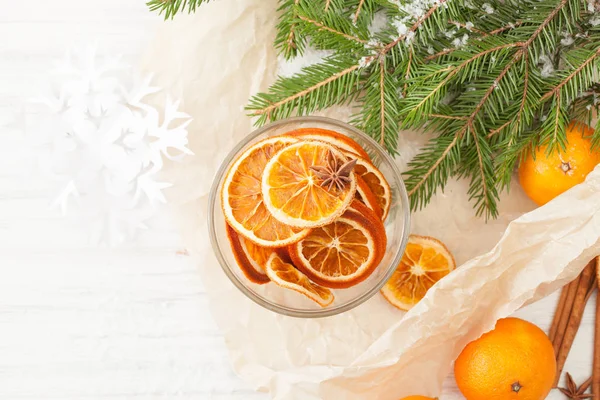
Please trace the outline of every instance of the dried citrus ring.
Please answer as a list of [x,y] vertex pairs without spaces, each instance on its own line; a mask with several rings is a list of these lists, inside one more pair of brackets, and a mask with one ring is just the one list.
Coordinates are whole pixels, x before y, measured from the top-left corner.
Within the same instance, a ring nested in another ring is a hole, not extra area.
[[232,251],[239,267],[248,280],[257,284],[263,284],[270,281],[265,271],[267,261],[271,254],[275,253],[274,248],[267,248],[259,246],[237,233],[234,229],[227,225],[226,228]]
[[285,134],[287,136],[298,137],[304,140],[315,140],[329,143],[342,150],[352,153],[368,160],[370,158],[367,152],[354,140],[347,136],[331,130],[319,128],[300,128],[293,131],[291,131]]
[[379,205],[382,210],[382,220],[385,220],[388,216],[391,205],[391,191],[390,186],[383,174],[379,170],[379,169],[366,159],[358,158],[357,163],[354,170],[357,176],[362,178],[375,196]]
[[455,262],[452,255],[443,243],[434,238],[415,235],[410,235],[406,250],[395,272],[381,291],[385,298],[394,306],[402,310],[408,311],[423,298],[428,290],[438,281],[455,269]]
[[333,288],[348,288],[366,279],[373,272],[384,256],[387,244],[387,240],[383,223],[374,212],[356,199],[347,211],[340,217],[333,222],[325,226],[316,228],[304,239],[288,247],[290,254],[295,266],[305,274],[314,282],[323,286]]
[[267,263],[266,270],[267,275],[273,282],[282,287],[293,290],[300,293],[324,307],[332,303],[334,299],[332,292],[328,289],[315,284],[309,280],[306,276],[299,271],[291,264],[283,261],[281,257],[275,253],[270,256]]
[[277,221],[267,210],[264,204],[261,189],[261,181],[264,168],[275,153],[299,140],[286,137],[276,137],[263,140],[255,144],[242,153],[232,165],[225,177],[221,193],[222,207],[226,221],[235,231],[257,244],[266,247],[284,247],[299,240],[308,234],[308,230],[288,226]]
[[[314,141],[302,141],[283,148],[273,156],[264,169],[262,180],[262,194],[266,208],[277,220],[284,224],[299,228],[311,228],[327,224],[342,214],[353,200],[356,189],[356,177],[353,171],[346,168],[348,160],[343,153],[326,143]],[[319,171],[331,170],[342,171],[346,169],[347,174],[340,173],[335,176],[343,176],[343,180],[338,179],[333,181],[324,178]]]
[[369,208],[374,211],[377,215],[379,219],[383,219],[383,211],[377,201],[376,197],[363,179],[357,176],[357,186],[356,199],[363,203]]

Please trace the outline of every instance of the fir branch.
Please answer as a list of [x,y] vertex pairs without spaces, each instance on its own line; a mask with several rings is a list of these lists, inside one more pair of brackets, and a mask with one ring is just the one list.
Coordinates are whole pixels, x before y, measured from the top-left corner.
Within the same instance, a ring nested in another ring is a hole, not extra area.
[[408,56],[408,63],[407,61],[406,71],[404,75],[404,84],[402,92],[402,97],[406,97],[411,70],[413,59],[413,52],[411,51]]
[[398,84],[397,80],[398,76],[387,72],[387,65],[388,59],[381,58],[370,67],[369,76],[362,86],[363,92],[359,100],[363,105],[361,112],[354,115],[352,122],[393,153],[397,146],[398,134],[399,108],[398,106],[400,99],[397,94],[397,90]]
[[297,33],[303,37],[310,37],[312,46],[319,49],[332,50],[342,53],[354,53],[357,51],[363,51],[368,46],[369,32],[367,21],[362,20],[356,24],[353,24],[348,16],[337,10],[338,6],[332,3],[336,8],[332,8],[332,11],[324,15],[320,4],[306,0],[300,2],[296,8],[298,20]]
[[424,62],[428,62],[441,57],[445,55],[449,54],[456,50],[457,49],[451,48],[446,48],[436,53],[430,55],[424,58]]
[[145,4],[149,7],[150,11],[158,11],[159,15],[164,15],[165,19],[171,19],[179,12],[183,10],[189,13],[195,12],[198,7],[204,3],[207,3],[211,0],[150,0]]
[[529,66],[529,53],[525,52],[524,55],[524,68],[525,68],[523,84],[523,91],[522,98],[515,122],[515,127],[518,129],[521,123],[522,119],[525,109],[526,105],[527,97],[529,93],[529,82],[530,84],[529,76],[530,72],[529,71],[530,67]]
[[[575,80],[579,78],[584,70],[591,67],[591,63],[597,59],[600,55],[600,46],[596,51],[592,52],[590,56],[581,63],[577,63],[579,66],[568,72],[568,75],[563,78],[554,88],[546,93],[541,97],[540,101],[544,101],[548,99],[552,96],[559,96],[562,90],[567,98],[567,102],[574,100],[582,91],[588,88],[593,84],[596,77],[595,71],[597,71],[597,68],[591,68],[588,74],[583,74],[584,80]],[[568,86],[571,82],[576,82],[573,87]],[[587,79],[584,77],[590,77]]]
[[434,118],[446,119],[453,120],[467,120],[468,118],[469,117],[459,116],[448,115],[438,114],[430,114],[429,117]]
[[360,1],[356,9],[356,11],[353,17],[353,23],[356,24],[358,20],[360,13],[364,4],[365,0],[360,0]]
[[302,15],[299,15],[299,19],[300,19],[306,23],[313,25],[316,29],[328,32],[351,41],[357,42],[357,43],[365,45],[368,43],[367,40],[364,40],[354,35],[345,33],[341,31],[329,27],[319,22]]
[[[409,169],[405,174],[405,181],[411,203],[411,208],[416,209],[420,209],[429,203],[431,198],[438,188],[443,190],[450,176],[460,161],[460,153],[458,150],[459,136],[439,136],[431,141],[414,159],[409,162]],[[429,162],[433,159],[433,163]]]
[[483,137],[474,132],[472,133],[477,154],[478,168],[478,175],[476,174],[471,181],[469,190],[470,200],[476,199],[476,211],[478,215],[486,213],[486,217],[496,218],[498,213],[497,208],[498,193],[495,186],[493,159],[492,151]]
[[279,0],[280,4],[278,10],[280,14],[279,21],[277,25],[277,31],[274,44],[276,49],[287,59],[290,59],[298,55],[303,53],[306,42],[306,38],[297,34],[297,8],[300,0]]
[[489,32],[489,35],[496,35],[515,28],[522,25],[523,21],[518,21],[514,23],[510,23],[510,24],[496,29]]
[[566,149],[566,129],[570,122],[570,115],[569,110],[562,97],[560,91],[554,96],[547,115],[543,115],[543,121],[536,133],[538,135],[540,144],[548,144],[548,152],[554,151],[559,148]]
[[379,143],[383,146],[385,143],[386,124],[385,123],[386,108],[385,95],[385,87],[384,85],[386,72],[384,63],[386,59],[380,59],[379,76],[380,104],[380,112],[380,128],[379,137],[380,135]]
[[[411,162],[405,176],[413,208],[424,206],[439,187],[443,188],[450,176],[470,177],[469,195],[478,213],[493,217],[497,212],[498,190],[507,188],[514,168],[524,151],[540,143],[564,144],[566,126],[574,114],[589,119],[589,103],[578,100],[583,92],[597,80],[600,67],[599,49],[600,31],[582,19],[583,0],[489,0],[495,11],[490,13],[480,7],[470,8],[461,2],[452,1],[428,2],[425,12],[413,13],[411,0],[398,4],[385,0],[296,0],[293,9],[296,13],[285,18],[295,24],[298,37],[309,40],[315,48],[333,51],[334,55],[323,62],[304,69],[300,74],[290,78],[280,78],[268,92],[254,96],[248,108],[260,123],[296,114],[302,115],[331,106],[358,100],[359,110],[351,121],[392,152],[396,152],[399,126],[438,133]],[[368,28],[377,6],[390,18],[385,26],[374,31]],[[553,65],[541,71],[542,55],[551,57]],[[600,123],[594,140],[600,144]],[[477,27],[466,21],[477,21]]]
[[253,97],[246,109],[250,111],[250,115],[259,117],[257,124],[263,124],[269,120],[274,120],[289,117],[295,110],[298,115],[303,115],[338,104],[343,104],[358,96],[359,70],[361,65],[355,64],[352,58],[331,57],[326,59],[322,63],[304,68],[300,73],[288,78],[279,78],[273,85],[267,93],[260,93]]
[[494,136],[501,132],[506,128],[514,122],[510,120],[504,123],[499,127],[491,130],[488,135],[487,138],[490,139]]
[[436,4],[432,7],[422,16],[418,18],[405,34],[400,35],[399,37],[385,46],[382,52],[383,55],[388,52],[402,41],[406,40],[409,34],[414,34],[418,28],[422,25],[439,9],[442,4],[446,4],[444,3],[448,0],[440,0],[440,2]]
[[432,74],[427,75],[422,81],[423,83],[437,76],[446,74],[441,81],[435,83],[434,87],[425,89],[426,94],[422,97],[416,96],[416,103],[408,108],[408,112],[405,118],[405,126],[415,125],[423,121],[426,115],[432,114],[434,105],[446,93],[444,90],[449,82],[458,74],[464,70],[464,69],[480,59],[498,51],[513,48],[522,45],[519,43],[505,43],[477,53],[473,55],[469,58],[457,64],[446,67],[440,69],[434,70]]
[[460,21],[448,20],[449,23],[470,31],[480,34],[483,37],[490,35],[486,32],[477,28],[474,26],[469,27],[466,23],[458,22]]

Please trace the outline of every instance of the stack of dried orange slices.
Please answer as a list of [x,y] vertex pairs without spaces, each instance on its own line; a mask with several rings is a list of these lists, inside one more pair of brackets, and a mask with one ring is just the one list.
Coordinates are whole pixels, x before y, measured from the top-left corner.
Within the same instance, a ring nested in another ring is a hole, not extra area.
[[387,238],[383,223],[389,212],[392,200],[390,187],[384,176],[371,162],[368,155],[359,144],[346,136],[333,131],[315,128],[303,128],[263,140],[246,149],[232,164],[224,179],[221,192],[223,212],[228,225],[227,230],[234,257],[246,278],[256,284],[272,283],[299,292],[325,308],[335,300],[331,289],[343,289],[356,285],[370,276],[382,260],[386,250]]

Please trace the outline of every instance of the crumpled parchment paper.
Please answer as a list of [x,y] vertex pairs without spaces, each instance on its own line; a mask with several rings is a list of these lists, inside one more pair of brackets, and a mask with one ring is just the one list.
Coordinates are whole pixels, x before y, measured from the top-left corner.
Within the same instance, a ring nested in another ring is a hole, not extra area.
[[[206,4],[193,16],[179,16],[161,27],[143,62],[142,69],[153,73],[158,83],[182,102],[181,107],[195,119],[190,126],[190,147],[197,155],[168,169],[169,179],[176,184],[169,194],[170,201],[181,204],[179,213],[184,237],[200,268],[214,316],[225,337],[235,371],[256,390],[269,391],[274,399],[393,400],[415,393],[438,395],[443,381],[464,345],[492,328],[497,320],[554,291],[575,277],[592,257],[600,253],[600,167],[585,182],[537,210],[515,183],[501,203],[499,219],[487,223],[474,215],[467,198],[466,182],[453,181],[424,210],[413,214],[412,232],[434,236],[444,241],[455,255],[459,268],[437,284],[413,310],[405,314],[392,307],[379,295],[351,311],[331,318],[307,320],[285,317],[265,310],[244,297],[227,279],[213,255],[206,225],[207,199],[214,173],[229,150],[254,128],[243,110],[249,97],[272,82],[278,69],[289,72],[310,61],[310,56],[287,65],[278,59],[272,45],[276,20],[276,0],[222,0]],[[402,169],[428,138],[420,133],[402,132],[397,163]],[[335,109],[322,114],[347,121],[350,109]]]

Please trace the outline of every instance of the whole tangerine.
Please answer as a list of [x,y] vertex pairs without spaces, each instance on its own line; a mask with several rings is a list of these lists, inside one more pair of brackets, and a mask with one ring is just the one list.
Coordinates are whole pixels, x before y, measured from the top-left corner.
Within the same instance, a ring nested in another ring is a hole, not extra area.
[[591,172],[600,161],[600,153],[592,148],[592,143],[589,137],[595,131],[588,126],[581,123],[571,123],[568,127],[566,133],[567,142],[565,150],[558,150],[548,153],[548,145],[538,147],[534,152],[530,152],[521,163],[518,170],[520,183],[527,196],[539,205],[543,205],[557,196],[574,186],[584,181],[586,176]]
[[457,384],[464,396],[469,400],[544,400],[553,386],[556,371],[555,353],[552,344],[546,335],[541,329],[529,322],[515,318],[506,318],[498,321],[494,330],[490,331],[466,346],[455,362],[454,371]]

